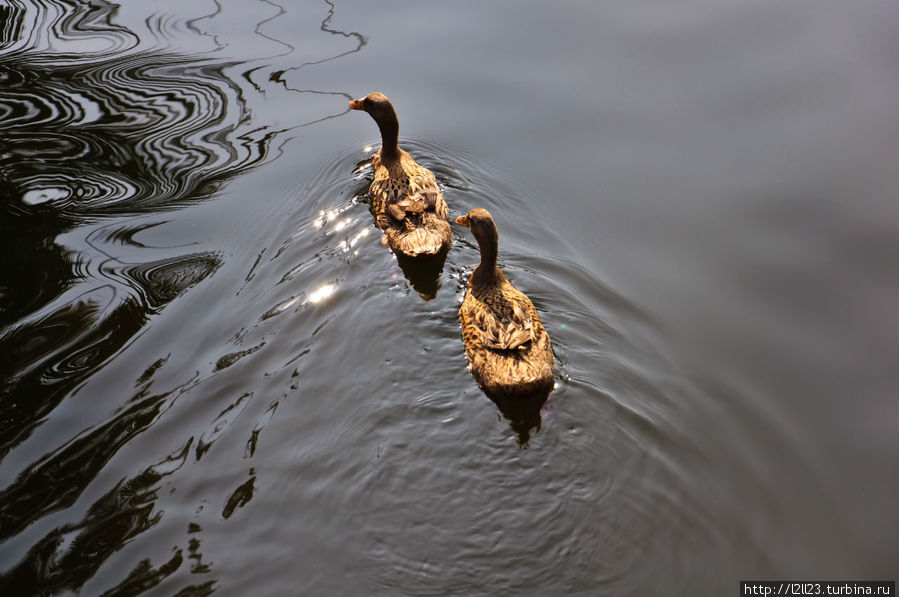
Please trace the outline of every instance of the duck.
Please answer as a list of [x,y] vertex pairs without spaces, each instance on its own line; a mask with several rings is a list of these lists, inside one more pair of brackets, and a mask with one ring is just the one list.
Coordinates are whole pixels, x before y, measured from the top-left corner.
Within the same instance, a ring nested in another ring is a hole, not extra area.
[[375,92],[362,98],[349,101],[349,108],[367,112],[379,127],[382,142],[380,148],[372,158],[374,177],[370,186],[371,206],[378,228],[384,232],[382,241],[396,253],[412,259],[430,258],[446,252],[453,241],[452,231],[449,223],[449,209],[433,173],[417,163],[413,157],[398,146],[398,135],[399,125],[395,109],[389,99],[383,93]]
[[455,220],[457,224],[469,228],[479,245],[480,261],[468,280],[465,296],[458,312],[470,373],[490,398],[530,397],[541,394],[548,395],[553,386],[554,358],[550,339],[531,300],[509,282],[497,265],[498,233],[494,220],[486,209],[476,208]]

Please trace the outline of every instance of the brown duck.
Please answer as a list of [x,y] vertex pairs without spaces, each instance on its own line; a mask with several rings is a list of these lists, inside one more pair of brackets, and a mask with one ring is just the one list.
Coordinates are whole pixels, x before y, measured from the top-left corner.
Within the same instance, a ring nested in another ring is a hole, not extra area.
[[364,98],[350,101],[349,108],[366,111],[377,122],[382,138],[382,145],[373,158],[374,179],[370,186],[371,204],[379,228],[384,232],[386,243],[393,251],[411,258],[423,258],[435,256],[448,248],[452,242],[452,234],[448,219],[448,207],[431,171],[421,166],[405,151],[398,147],[398,121],[395,110],[387,97],[375,91]]
[[549,337],[534,306],[528,297],[513,286],[497,266],[498,234],[494,221],[488,211],[478,208],[456,219],[456,223],[469,228],[479,244],[481,260],[469,279],[466,295],[458,313],[471,374],[488,395],[504,397],[532,395],[552,391],[554,359]]

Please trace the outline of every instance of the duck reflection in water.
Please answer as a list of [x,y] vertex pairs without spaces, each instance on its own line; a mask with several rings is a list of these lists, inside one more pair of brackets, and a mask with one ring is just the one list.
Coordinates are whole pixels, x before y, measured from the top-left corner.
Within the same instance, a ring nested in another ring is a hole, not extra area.
[[526,447],[530,439],[532,431],[535,435],[540,431],[542,423],[541,411],[549,396],[550,391],[543,391],[524,396],[519,395],[513,397],[497,395],[492,395],[485,390],[487,397],[494,402],[502,414],[508,421],[510,426],[515,433],[517,442],[521,447]]
[[432,300],[436,297],[441,286],[441,277],[443,270],[446,253],[444,250],[442,257],[424,260],[411,259],[397,253],[397,262],[410,285],[419,295],[423,300],[428,301]]

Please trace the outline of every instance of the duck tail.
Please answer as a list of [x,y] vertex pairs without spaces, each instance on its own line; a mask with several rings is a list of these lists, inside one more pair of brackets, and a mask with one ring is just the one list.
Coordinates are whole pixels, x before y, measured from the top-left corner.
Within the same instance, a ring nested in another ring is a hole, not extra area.
[[391,247],[410,257],[423,257],[436,255],[449,246],[452,241],[452,234],[448,222],[441,220],[435,222],[434,214],[425,214],[423,218],[417,214],[414,216],[421,219],[417,225],[407,216],[404,220],[404,225],[402,229],[388,235]]

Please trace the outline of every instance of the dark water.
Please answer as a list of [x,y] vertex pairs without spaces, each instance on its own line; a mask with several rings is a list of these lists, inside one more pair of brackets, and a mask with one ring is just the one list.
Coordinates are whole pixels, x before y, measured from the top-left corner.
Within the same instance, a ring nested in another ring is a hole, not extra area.
[[[899,13],[894,2],[614,3],[482,4],[189,2],[9,1],[0,6],[0,228],[0,593],[110,595],[492,595],[736,595],[740,578],[895,579],[899,560],[899,377]],[[436,173],[454,216],[486,206],[500,226],[500,266],[539,308],[557,353],[557,386],[545,404],[494,404],[479,391],[466,370],[456,312],[478,251],[463,229],[444,263],[425,269],[398,262],[381,244],[365,201],[376,128],[364,114],[346,112],[346,100],[375,90],[390,94],[400,114],[402,145]]]

